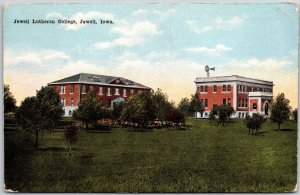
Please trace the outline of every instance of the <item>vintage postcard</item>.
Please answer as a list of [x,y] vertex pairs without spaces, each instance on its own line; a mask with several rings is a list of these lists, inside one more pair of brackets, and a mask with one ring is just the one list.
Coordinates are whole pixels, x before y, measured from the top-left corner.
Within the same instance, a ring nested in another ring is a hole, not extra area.
[[176,193],[193,192],[197,193],[214,192],[292,192],[297,190],[297,160],[298,56],[298,5],[290,3],[262,3],[258,4],[226,3],[95,3],[91,4],[5,4],[3,10],[4,130],[4,190],[22,192],[153,192]]

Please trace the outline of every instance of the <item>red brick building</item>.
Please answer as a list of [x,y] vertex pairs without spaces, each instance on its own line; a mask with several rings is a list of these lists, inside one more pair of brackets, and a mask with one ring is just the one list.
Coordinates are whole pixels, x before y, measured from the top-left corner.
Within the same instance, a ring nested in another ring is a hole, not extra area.
[[205,110],[203,114],[197,112],[197,118],[207,118],[211,109],[215,106],[225,104],[230,105],[234,108],[235,112],[233,117],[245,118],[246,114],[259,113],[265,115],[269,115],[269,109],[270,103],[273,97],[273,82],[238,76],[239,75],[231,75],[233,76],[209,77],[197,77],[195,83],[197,92],[199,96],[200,101],[205,105]]
[[97,95],[100,100],[109,107],[113,108],[113,105],[116,103],[122,102],[130,96],[137,93],[144,91],[149,91],[152,89],[150,88],[130,80],[120,77],[101,75],[81,73],[63,79],[48,83],[48,86],[54,86],[61,99],[62,106],[65,112],[65,116],[71,116],[74,110],[78,108],[78,104],[86,95],[88,90],[92,88]]

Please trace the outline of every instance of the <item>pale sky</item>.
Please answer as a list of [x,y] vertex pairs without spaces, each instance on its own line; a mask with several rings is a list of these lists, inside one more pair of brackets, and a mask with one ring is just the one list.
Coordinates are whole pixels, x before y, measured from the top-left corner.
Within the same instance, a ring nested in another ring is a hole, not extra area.
[[[295,5],[286,3],[260,4],[158,4],[154,3],[148,4],[107,4],[44,4],[10,5],[5,7],[3,24],[4,60],[4,83],[10,85],[11,90],[19,104],[25,97],[35,95],[35,91],[50,82],[82,72],[124,77],[148,86],[155,90],[160,87],[171,99],[178,103],[182,97],[188,97],[195,92],[195,77],[206,76],[204,69],[205,65],[217,68],[215,72],[211,72],[211,76],[219,76],[236,75],[272,81],[274,82],[274,96],[281,92],[285,93],[293,108],[297,107],[298,81],[297,35],[298,21]],[[30,19],[51,19],[56,21],[60,19],[70,19],[75,20],[79,23],[81,19],[110,20],[115,24],[64,25],[60,24],[14,24],[15,19],[19,20]]]

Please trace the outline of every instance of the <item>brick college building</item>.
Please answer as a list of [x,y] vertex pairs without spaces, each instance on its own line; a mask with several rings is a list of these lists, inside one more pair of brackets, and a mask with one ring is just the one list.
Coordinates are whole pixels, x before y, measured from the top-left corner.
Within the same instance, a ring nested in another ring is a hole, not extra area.
[[246,114],[259,113],[265,115],[269,115],[269,107],[273,97],[273,82],[243,77],[236,75],[231,76],[211,77],[197,77],[195,83],[197,92],[199,96],[200,101],[205,105],[205,109],[204,113],[197,113],[196,116],[198,118],[207,118],[211,109],[215,106],[225,104],[231,105],[234,109],[235,113],[232,117],[244,118]]
[[92,74],[81,73],[63,79],[48,83],[48,86],[54,86],[56,90],[60,97],[63,108],[65,112],[65,116],[71,116],[74,110],[78,108],[78,104],[86,95],[88,90],[92,88],[97,95],[98,98],[107,106],[112,108],[115,102],[116,103],[122,102],[126,99],[133,94],[135,94],[144,91],[149,91],[152,89],[150,88],[130,80],[120,77],[109,76]]

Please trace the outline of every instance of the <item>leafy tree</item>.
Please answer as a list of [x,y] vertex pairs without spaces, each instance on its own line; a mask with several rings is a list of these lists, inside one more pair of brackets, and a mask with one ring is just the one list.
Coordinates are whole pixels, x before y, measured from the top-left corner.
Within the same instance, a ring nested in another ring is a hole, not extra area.
[[293,110],[292,113],[294,121],[297,123],[297,108]]
[[124,105],[124,103],[122,102],[118,102],[120,103],[114,104],[112,111],[111,109],[111,115],[112,119],[118,119],[122,116],[121,115]]
[[218,108],[217,107],[213,107],[209,113],[209,118],[210,124],[211,126],[213,119],[214,121],[218,113]]
[[245,120],[246,127],[247,127],[249,131],[248,130],[248,134],[250,134],[250,130],[252,131],[252,135],[254,130],[256,131],[255,134],[258,134],[259,129],[261,129],[263,124],[265,123],[266,119],[267,118],[265,118],[261,115],[257,113],[254,113],[251,118],[247,113]]
[[190,115],[191,113],[190,111],[190,107],[191,103],[189,99],[185,97],[186,98],[182,98],[178,105],[178,109],[186,116]]
[[48,130],[54,128],[56,124],[58,124],[63,112],[62,108],[60,104],[59,98],[54,88],[50,87],[42,87],[41,90],[37,91],[37,97],[27,97],[21,104],[19,108],[16,113],[16,117],[17,123],[21,125],[23,129],[29,130],[35,133],[35,148],[38,149],[38,140],[39,132],[43,132],[44,130]]
[[289,105],[290,100],[286,99],[284,93],[282,93],[278,95],[275,100],[271,105],[271,114],[270,119],[271,117],[272,122],[277,123],[278,127],[278,130],[280,130],[281,124],[285,121],[289,119],[291,107]]
[[82,99],[82,100],[79,104],[77,109],[74,111],[72,116],[76,119],[81,121],[85,123],[86,129],[88,131],[89,126],[87,125],[92,124],[96,125],[97,121],[107,116],[107,110],[108,110],[101,102],[97,97],[94,91],[92,89],[90,90],[89,90],[86,97]]
[[77,142],[78,140],[78,129],[75,125],[74,123],[67,125],[64,132],[65,140],[68,142],[69,146],[69,153],[71,150],[71,145]]
[[13,112],[16,110],[16,101],[14,97],[10,91],[9,86],[10,85],[4,85],[4,113]]
[[121,116],[121,119],[125,121],[136,123],[142,126],[144,126],[150,121],[156,120],[155,119],[157,115],[156,112],[156,105],[153,103],[152,92],[141,92],[143,93],[136,94],[129,97],[125,103],[124,106]]
[[228,119],[230,119],[230,116],[233,114],[234,110],[231,106],[227,105],[220,105],[222,106],[218,106],[218,109],[217,114],[219,119],[218,124],[218,126],[221,122],[223,125],[224,126],[225,121]]
[[204,105],[200,102],[199,98],[199,94],[197,93],[193,94],[191,97],[190,108],[190,112],[193,113],[198,112],[203,113],[204,111]]
[[60,98],[53,87],[42,87],[37,93],[36,97],[39,102],[41,107],[41,111],[43,114],[43,120],[45,124],[47,124],[45,128],[42,130],[50,130],[50,134],[54,128],[58,125],[59,121],[60,121],[64,111],[63,112],[62,106],[60,102]]
[[174,107],[173,103],[171,103],[168,101],[168,97],[167,94],[163,93],[161,89],[156,89],[158,90],[153,93],[150,93],[152,97],[152,101],[155,107],[155,111],[156,119],[161,120],[166,120],[166,113],[174,109],[175,105]]

